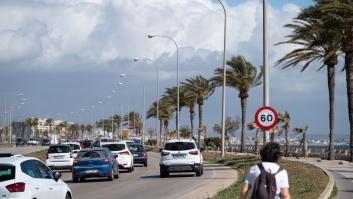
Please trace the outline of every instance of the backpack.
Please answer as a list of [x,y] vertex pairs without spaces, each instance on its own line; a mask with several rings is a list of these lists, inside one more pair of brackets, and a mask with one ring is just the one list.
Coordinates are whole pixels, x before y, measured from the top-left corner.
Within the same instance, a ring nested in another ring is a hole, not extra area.
[[261,173],[256,179],[253,189],[253,191],[251,199],[275,199],[276,193],[276,188],[277,190],[276,184],[276,180],[275,175],[282,171],[284,169],[280,168],[279,168],[277,172],[273,174],[272,174],[264,169],[263,165],[260,163],[256,165],[260,168]]

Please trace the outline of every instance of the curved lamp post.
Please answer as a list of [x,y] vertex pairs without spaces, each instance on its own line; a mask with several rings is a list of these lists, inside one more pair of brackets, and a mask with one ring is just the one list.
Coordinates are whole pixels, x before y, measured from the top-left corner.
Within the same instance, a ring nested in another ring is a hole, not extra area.
[[179,69],[178,50],[178,46],[175,40],[172,38],[168,36],[162,35],[148,35],[148,38],[152,38],[157,37],[165,38],[173,42],[176,48],[177,56],[177,63],[176,61],[177,69],[177,110],[176,114],[177,120],[176,131],[177,135],[177,139],[179,139],[179,129],[180,117],[179,112],[180,108],[179,97]]

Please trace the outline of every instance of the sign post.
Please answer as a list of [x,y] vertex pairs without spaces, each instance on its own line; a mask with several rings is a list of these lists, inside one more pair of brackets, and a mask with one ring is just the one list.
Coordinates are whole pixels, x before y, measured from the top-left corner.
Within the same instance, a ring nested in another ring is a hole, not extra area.
[[276,111],[276,110],[269,106],[263,106],[256,111],[255,116],[255,122],[259,128],[266,131],[267,130],[269,130],[273,128],[277,125],[278,121],[278,115]]

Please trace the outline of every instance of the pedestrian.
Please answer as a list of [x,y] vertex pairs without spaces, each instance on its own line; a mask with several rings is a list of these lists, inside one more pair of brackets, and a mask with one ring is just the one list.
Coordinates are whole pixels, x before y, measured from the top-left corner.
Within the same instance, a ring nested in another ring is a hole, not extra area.
[[276,163],[282,155],[279,143],[270,142],[264,146],[260,152],[262,162],[258,164],[251,167],[247,175],[244,183],[241,189],[240,199],[246,199],[249,191],[252,189],[252,199],[258,199],[262,198],[271,199],[271,198],[278,199],[290,199],[289,188],[288,175],[286,170],[282,168]]

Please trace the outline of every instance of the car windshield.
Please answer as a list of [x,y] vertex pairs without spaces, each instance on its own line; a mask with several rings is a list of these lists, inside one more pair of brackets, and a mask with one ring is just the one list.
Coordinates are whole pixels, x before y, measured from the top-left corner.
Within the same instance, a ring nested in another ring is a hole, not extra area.
[[77,155],[76,159],[77,158],[83,159],[94,158],[106,158],[107,155],[103,152],[105,151],[80,151]]
[[0,165],[0,182],[1,182],[14,179],[15,177],[15,167],[10,165]]
[[80,146],[76,144],[69,144],[69,145],[72,151],[73,150],[79,150],[80,148]]
[[48,151],[48,153],[69,153],[70,151],[70,147],[68,146],[51,146]]
[[104,144],[106,145],[102,145],[102,147],[107,148],[111,151],[120,151],[125,149],[125,145],[123,144]]
[[132,153],[137,152],[145,152],[144,147],[141,145],[129,145],[129,148]]
[[190,150],[195,148],[195,144],[191,142],[175,142],[171,143],[167,143],[165,146],[165,150],[173,151],[186,150]]

